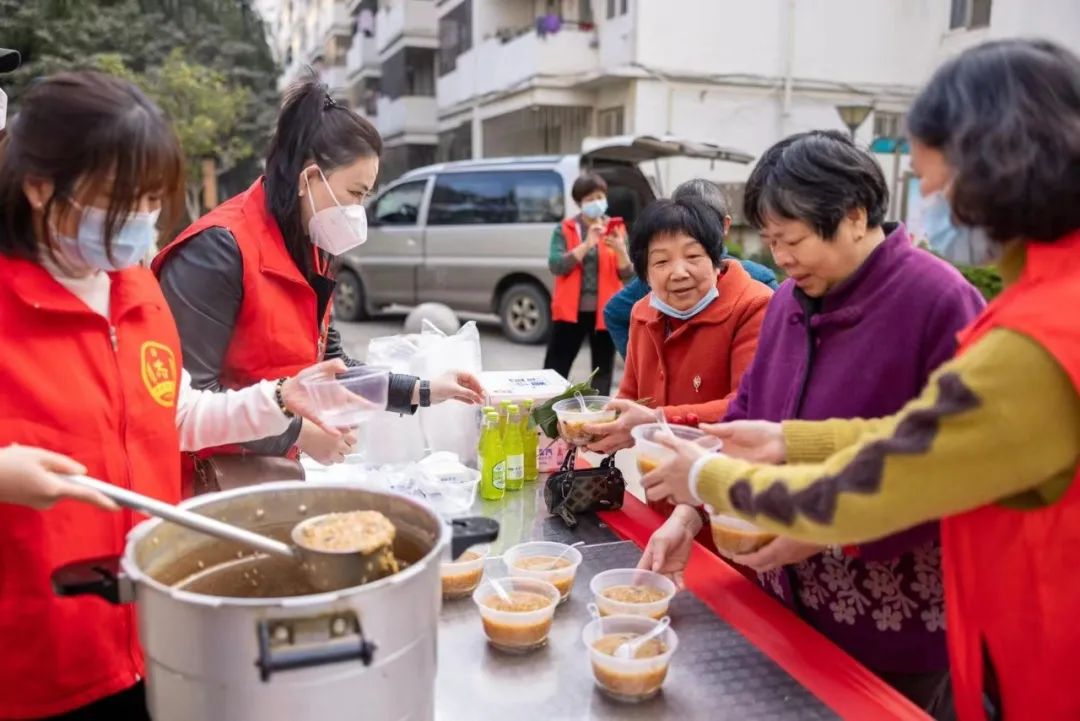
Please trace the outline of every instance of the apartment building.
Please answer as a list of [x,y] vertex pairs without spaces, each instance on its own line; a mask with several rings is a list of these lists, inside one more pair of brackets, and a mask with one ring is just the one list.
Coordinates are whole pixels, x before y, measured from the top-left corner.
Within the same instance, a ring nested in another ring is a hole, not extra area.
[[[1076,46],[1080,43],[1080,4],[1074,0],[620,0],[279,0],[274,27],[287,81],[308,64],[317,69],[333,93],[373,119],[387,141],[382,180],[389,181],[407,169],[435,161],[514,155],[578,152],[586,137],[628,134],[669,134],[708,140],[758,154],[784,135],[811,128],[851,129],[857,141],[881,152],[882,163],[896,188],[898,216],[908,167],[902,135],[902,115],[921,83],[945,57],[986,38],[1038,34]],[[672,159],[657,165],[654,178],[666,188],[694,174],[729,183],[736,194],[748,171],[747,166]]]

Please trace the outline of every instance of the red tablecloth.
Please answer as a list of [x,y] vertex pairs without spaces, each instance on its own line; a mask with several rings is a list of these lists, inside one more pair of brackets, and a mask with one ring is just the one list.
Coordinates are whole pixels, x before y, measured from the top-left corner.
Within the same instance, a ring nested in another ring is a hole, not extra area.
[[[840,716],[851,721],[929,721],[930,717],[727,563],[695,542],[685,576],[686,588]],[[621,537],[644,547],[652,533],[665,519],[628,493],[622,510],[599,513],[600,517]]]

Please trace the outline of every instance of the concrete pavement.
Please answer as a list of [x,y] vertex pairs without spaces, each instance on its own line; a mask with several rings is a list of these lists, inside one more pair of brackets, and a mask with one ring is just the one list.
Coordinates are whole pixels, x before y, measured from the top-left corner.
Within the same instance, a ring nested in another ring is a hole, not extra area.
[[[482,358],[485,370],[507,370],[538,369],[542,367],[545,350],[545,345],[523,345],[512,343],[502,336],[497,322],[482,316],[477,316],[481,337]],[[355,323],[334,322],[340,333],[343,344],[350,356],[359,359],[365,359],[369,341],[373,338],[402,333],[405,314],[379,315],[371,320]],[[583,380],[592,370],[587,342],[583,344],[571,370],[571,381]],[[622,376],[623,364],[621,358],[617,358],[614,376],[614,390]]]

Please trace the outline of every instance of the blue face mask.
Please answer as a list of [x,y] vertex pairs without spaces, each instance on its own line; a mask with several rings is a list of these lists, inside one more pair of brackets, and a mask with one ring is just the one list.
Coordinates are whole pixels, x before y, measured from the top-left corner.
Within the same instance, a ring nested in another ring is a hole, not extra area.
[[73,261],[94,270],[117,271],[134,266],[146,257],[156,240],[156,223],[161,210],[134,213],[128,216],[114,232],[112,243],[112,258],[107,251],[104,243],[105,233],[106,211],[95,207],[84,207],[72,202],[82,212],[75,238],[54,231],[55,240],[66,256]]
[[951,209],[947,200],[942,193],[938,192],[927,197],[923,212],[923,224],[931,249],[938,255],[954,264],[980,266],[993,262],[997,256],[998,245],[993,242],[982,228],[959,226],[953,223]]
[[582,213],[588,218],[592,220],[598,219],[604,216],[608,209],[608,204],[606,199],[598,199],[587,202],[582,205]]
[[679,310],[674,308],[658,298],[655,292],[651,293],[650,306],[667,316],[681,320],[687,320],[695,316],[715,300],[719,297],[718,289],[714,285],[695,305],[688,309],[684,310]]

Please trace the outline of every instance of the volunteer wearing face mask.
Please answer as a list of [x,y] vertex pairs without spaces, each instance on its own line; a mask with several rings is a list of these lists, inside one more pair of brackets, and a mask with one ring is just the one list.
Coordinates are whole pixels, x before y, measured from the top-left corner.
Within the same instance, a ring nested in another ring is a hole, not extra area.
[[874,539],[940,517],[947,639],[956,710],[961,721],[1080,719],[1076,669],[1080,659],[1080,585],[1076,571],[1080,553],[1080,261],[1080,57],[1046,41],[1001,40],[971,48],[940,67],[907,113],[913,164],[924,194],[949,206],[949,224],[931,224],[931,244],[948,257],[983,263],[996,260],[1007,287],[960,336],[957,356],[940,367],[919,396],[894,415],[881,419],[731,423],[716,430],[727,456],[708,456],[698,446],[673,441],[676,457],[642,479],[649,497],[708,503],[719,512],[741,515],[772,531],[810,542],[844,544]]
[[556,277],[551,307],[553,326],[543,366],[567,378],[584,339],[589,338],[592,368],[598,369],[592,385],[603,395],[608,395],[611,387],[615,351],[613,342],[605,327],[603,317],[604,306],[635,273],[626,246],[627,232],[624,224],[610,227],[607,212],[607,183],[598,175],[586,172],[572,185],[571,196],[581,209],[580,215],[563,221],[553,232],[549,257],[549,268]]
[[[330,323],[334,284],[330,268],[333,258],[365,242],[368,231],[363,203],[377,180],[382,140],[372,124],[331,99],[324,84],[309,78],[296,83],[287,91],[266,163],[265,176],[188,227],[155,258],[152,266],[177,321],[184,350],[184,364],[197,387],[212,389],[232,388],[289,374],[320,359],[343,358],[348,365],[357,364],[345,355],[339,335]],[[337,437],[297,418],[284,434],[238,448],[220,448],[216,455],[242,456],[272,468],[274,458],[295,457],[296,448],[324,464],[341,462],[357,441],[354,431]],[[411,413],[415,408],[453,398],[479,404],[483,392],[475,376],[451,372],[429,382],[405,375],[391,375],[388,410]],[[202,485],[210,454],[184,460],[187,472]],[[257,465],[251,475],[266,477]]]
[[[66,563],[121,553],[126,534],[141,517],[127,510],[114,513],[100,495],[80,492],[58,474],[83,474],[175,504],[182,497],[178,452],[221,442],[243,442],[283,432],[291,415],[309,408],[302,383],[286,378],[222,394],[193,390],[180,366],[180,346],[175,324],[154,277],[137,263],[155,243],[157,218],[177,207],[183,181],[183,159],[178,143],[162,112],[131,84],[105,74],[63,73],[36,82],[21,96],[20,110],[0,140],[0,345],[0,374],[4,389],[0,396],[0,647],[0,720],[52,717],[83,719],[146,719],[140,678],[144,672],[133,610],[88,597],[60,598],[51,591],[50,573]],[[327,375],[344,367],[339,360],[321,365]],[[64,499],[93,502],[98,508]]]

